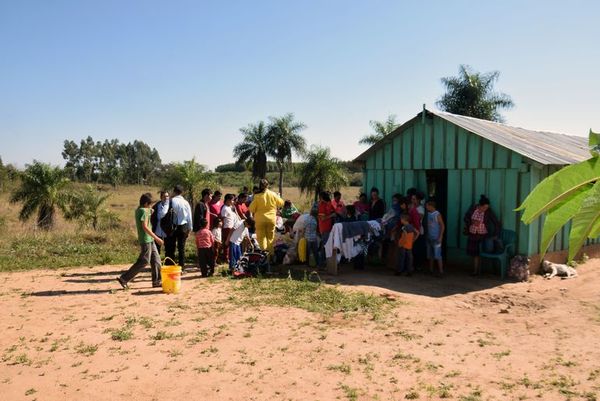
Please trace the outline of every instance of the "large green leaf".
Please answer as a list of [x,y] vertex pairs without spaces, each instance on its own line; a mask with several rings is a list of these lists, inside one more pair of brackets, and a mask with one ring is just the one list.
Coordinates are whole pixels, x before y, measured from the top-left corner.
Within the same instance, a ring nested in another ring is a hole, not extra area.
[[588,185],[579,189],[571,196],[564,199],[548,211],[544,223],[540,248],[541,252],[541,258],[543,258],[550,243],[560,229],[574,217],[580,209],[582,204],[592,187],[592,185]]
[[591,158],[591,159],[572,165],[566,167],[548,177],[538,184],[528,196],[523,203],[516,211],[524,210],[521,220],[526,224],[530,224],[532,221],[543,213],[556,205],[572,193],[583,186],[600,179],[600,163],[599,158]]
[[591,190],[587,191],[587,196],[584,200],[578,213],[573,217],[569,243],[569,254],[568,259],[570,262],[581,248],[600,217],[600,180],[594,184]]
[[595,239],[599,237],[600,237],[600,219],[596,221],[589,234],[588,233],[588,238]]
[[595,157],[600,156],[600,134],[598,133],[594,133],[590,128],[589,137],[589,142],[590,152],[594,158]]

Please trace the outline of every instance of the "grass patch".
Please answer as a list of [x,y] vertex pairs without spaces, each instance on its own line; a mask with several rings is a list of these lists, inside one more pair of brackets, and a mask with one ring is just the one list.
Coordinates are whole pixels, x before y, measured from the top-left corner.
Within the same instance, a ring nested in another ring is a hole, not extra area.
[[358,400],[359,394],[358,389],[356,388],[351,387],[345,384],[341,384],[339,388],[343,391],[346,398],[350,401],[354,401]]
[[160,341],[173,338],[173,334],[169,333],[168,333],[165,331],[158,331],[155,335],[151,336],[150,339],[156,341]]
[[124,341],[129,340],[133,338],[133,333],[128,326],[118,329],[114,329],[110,331],[112,340],[119,341]]
[[333,286],[304,280],[255,278],[243,280],[234,288],[237,296],[233,297],[234,302],[248,306],[256,306],[271,305],[287,307],[294,307],[326,315],[337,313],[352,313],[369,314],[374,318],[379,318],[389,310],[391,305],[390,301],[382,297],[355,291],[343,291]]
[[338,371],[347,375],[351,373],[351,366],[347,364],[343,363],[339,365],[329,365],[327,368],[328,370],[333,371]]
[[95,354],[95,353],[98,349],[98,345],[87,345],[82,342],[76,346],[75,349],[77,353],[87,356],[91,356]]

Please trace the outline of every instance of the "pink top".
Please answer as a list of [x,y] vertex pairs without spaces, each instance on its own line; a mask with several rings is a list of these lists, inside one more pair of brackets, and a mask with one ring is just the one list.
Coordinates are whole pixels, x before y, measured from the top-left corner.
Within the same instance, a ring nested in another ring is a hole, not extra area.
[[468,231],[472,234],[477,234],[484,235],[488,233],[487,229],[484,222],[485,218],[485,212],[481,211],[476,207],[471,217],[471,224]]
[[345,207],[344,201],[340,199],[340,200],[338,203],[334,198],[331,202],[332,205],[336,213],[341,215],[342,214]]
[[212,233],[209,229],[205,228],[200,230],[196,233],[196,246],[198,249],[203,248],[212,248],[214,243],[214,237]]

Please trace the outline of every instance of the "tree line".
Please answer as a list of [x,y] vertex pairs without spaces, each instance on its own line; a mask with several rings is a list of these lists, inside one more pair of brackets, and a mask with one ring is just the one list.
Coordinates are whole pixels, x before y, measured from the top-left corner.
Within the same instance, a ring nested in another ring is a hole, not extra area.
[[136,140],[131,143],[120,143],[118,139],[107,140],[103,142],[95,141],[89,136],[85,139],[81,140],[79,144],[71,140],[64,140],[62,156],[65,161],[65,173],[70,180],[90,183],[95,182],[110,184],[114,186],[121,184],[150,184],[153,176],[161,170],[162,164],[158,151],[142,141]]

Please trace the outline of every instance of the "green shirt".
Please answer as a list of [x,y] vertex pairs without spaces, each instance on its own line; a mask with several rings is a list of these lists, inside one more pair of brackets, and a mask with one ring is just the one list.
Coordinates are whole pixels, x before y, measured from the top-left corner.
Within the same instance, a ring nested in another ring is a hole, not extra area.
[[154,240],[149,234],[144,231],[142,222],[143,223],[145,220],[147,227],[150,227],[150,223],[151,209],[147,208],[138,207],[135,212],[135,219],[138,236],[138,240],[140,244],[144,244],[153,242]]

